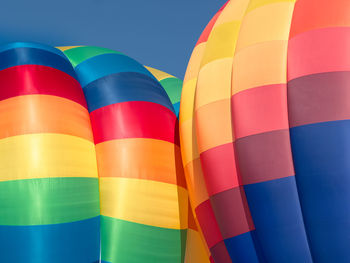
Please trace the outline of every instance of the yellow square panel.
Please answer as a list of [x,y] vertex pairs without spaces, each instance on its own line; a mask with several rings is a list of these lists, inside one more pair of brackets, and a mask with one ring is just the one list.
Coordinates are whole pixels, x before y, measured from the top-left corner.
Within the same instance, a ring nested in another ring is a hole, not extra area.
[[265,5],[254,10],[248,13],[245,17],[242,23],[236,49],[236,52],[252,45],[263,42],[275,40],[288,40],[289,36],[291,21],[293,10],[294,4],[290,2],[281,2],[279,3]]
[[205,66],[208,63],[215,60],[224,58],[233,57],[237,40],[238,35],[241,21],[233,21],[228,23],[222,24],[214,28],[207,42],[206,48],[201,65],[201,67]]
[[224,99],[229,99],[231,96],[231,78],[233,58],[223,58],[225,59],[216,60],[208,64],[201,69],[198,77],[197,84],[196,96],[195,101],[195,107],[196,109],[200,107],[209,103]]
[[197,133],[197,138],[199,154],[203,152],[214,147],[229,143],[233,141],[231,121],[231,108],[230,99],[225,99],[208,104],[196,110],[195,114],[195,118]]
[[244,90],[261,86],[273,84],[286,83],[287,57],[287,47],[288,41],[269,41],[271,42],[266,42],[246,48],[237,53],[233,61],[232,88],[232,95]]

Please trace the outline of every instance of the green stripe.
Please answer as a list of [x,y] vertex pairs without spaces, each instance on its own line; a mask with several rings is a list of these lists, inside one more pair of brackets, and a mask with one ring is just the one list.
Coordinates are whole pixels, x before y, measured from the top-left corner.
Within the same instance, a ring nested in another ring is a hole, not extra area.
[[97,178],[71,178],[45,178],[7,181],[0,182],[0,225],[38,225],[63,223],[76,221],[94,217],[99,215],[99,187]]
[[177,78],[167,78],[160,81],[161,84],[167,93],[172,103],[173,104],[174,104],[180,101],[181,97],[182,84],[183,84],[182,80],[181,80]]
[[117,54],[122,54],[122,53],[112,50],[105,48],[90,46],[84,46],[82,47],[78,47],[70,49],[64,51],[64,53],[74,67],[75,67],[82,62],[87,59],[98,55],[114,53]]
[[101,252],[102,260],[110,262],[137,263],[141,262],[146,263],[162,262],[167,263],[176,263],[183,262],[185,253],[187,230],[179,230],[162,228],[135,223],[109,217],[101,216]]

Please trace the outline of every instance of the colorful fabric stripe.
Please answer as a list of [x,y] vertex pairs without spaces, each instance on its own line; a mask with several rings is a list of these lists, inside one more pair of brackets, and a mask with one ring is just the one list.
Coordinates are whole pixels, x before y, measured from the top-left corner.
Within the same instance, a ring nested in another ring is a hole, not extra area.
[[[349,166],[348,162],[349,150],[349,116],[347,82],[350,67],[348,46],[350,29],[350,19],[348,13],[350,9],[350,3],[344,0],[330,2],[322,0],[317,2],[317,7],[309,1],[301,0],[296,2],[290,32],[290,36],[288,48],[288,102],[290,126],[290,134],[296,180],[299,192],[301,206],[310,248],[314,262],[348,262],[350,258],[348,247],[343,245],[348,243],[350,214],[347,208],[350,202],[349,192],[347,188],[349,184]],[[312,16],[304,16],[312,11]]]
[[23,65],[38,65],[50,67],[61,71],[75,78],[75,73],[68,60],[61,56],[57,55],[57,51],[48,51],[49,48],[47,47],[43,49],[27,47],[24,44],[23,47],[19,47],[15,44],[18,47],[9,48],[5,50],[0,53],[0,70],[6,69],[11,67]]
[[226,249],[214,255],[209,255],[213,252],[212,248],[209,252],[208,245],[211,249],[215,244],[220,243],[223,239],[216,221],[213,215],[213,210],[209,198],[208,191],[205,185],[203,172],[199,155],[197,143],[196,127],[194,123],[194,113],[193,109],[195,101],[195,95],[197,83],[197,77],[204,52],[206,48],[206,43],[214,24],[221,14],[222,8],[208,24],[204,30],[191,56],[184,80],[181,100],[179,120],[180,134],[180,141],[182,157],[191,204],[194,213],[194,217],[199,227],[199,238],[206,241],[207,246],[205,247],[207,255],[206,260],[200,262],[214,262],[214,256],[217,260],[221,260],[229,259],[229,255]]
[[[119,72],[121,73],[112,74],[101,78],[91,83],[84,88],[84,92],[88,103],[90,113],[91,112],[102,107],[113,104],[124,102],[139,101],[152,102],[165,107],[172,111],[174,111],[166,93],[157,81],[149,77],[137,72]],[[114,86],[122,85],[124,89],[115,91]]]
[[100,241],[99,231],[92,231],[100,228],[100,221],[99,216],[92,218],[74,222],[60,224],[40,225],[19,226],[7,225],[0,225],[1,260],[5,262],[47,263],[48,262],[56,263],[69,262],[98,262]]
[[138,62],[122,54],[111,53],[113,54],[102,54],[83,61],[75,67],[75,70],[81,85],[84,89],[88,84],[101,78],[115,73],[126,72],[131,72],[143,74],[152,78],[154,78],[152,74]]
[[[69,59],[71,55],[79,79],[84,91],[90,113],[97,151],[98,168],[100,176],[101,218],[101,252],[102,260],[108,262],[184,262],[185,256],[185,248],[188,223],[188,196],[183,179],[177,179],[183,175],[183,169],[176,159],[179,153],[175,131],[177,119],[167,94],[149,71],[141,65],[127,56],[94,47],[87,48],[77,47],[64,51]],[[115,162],[116,156],[120,159],[120,166]],[[170,152],[171,155],[160,156]],[[146,147],[151,150],[145,152]],[[159,154],[152,155],[159,150]],[[143,157],[144,153],[149,157]]]
[[[198,74],[194,106],[196,125],[198,149],[200,156],[205,181],[213,211],[214,219],[217,223],[223,240],[209,246],[214,260],[218,262],[230,262],[238,258],[250,258],[250,262],[258,262],[264,258],[255,248],[260,246],[259,241],[252,239],[253,235],[249,233],[255,230],[245,191],[241,185],[242,181],[239,173],[235,146],[231,115],[231,75],[233,64],[233,59],[249,1],[229,1],[213,26],[206,45]],[[236,240],[230,246],[226,246],[225,240]],[[240,247],[244,245],[246,249],[242,250],[236,249],[233,245]],[[218,159],[222,169],[215,169]],[[240,239],[239,236],[248,232],[245,239]],[[219,74],[209,74],[214,71]]]
[[[7,89],[3,89],[0,96],[0,100],[4,100],[10,98],[23,95],[41,94],[42,95],[50,95],[64,98],[78,103],[84,107],[86,107],[86,102],[81,87],[77,81],[69,75],[57,69],[44,65],[28,64],[30,65],[21,65],[9,67],[0,71],[0,85],[3,87],[12,87]],[[36,61],[29,61],[29,63],[33,63]],[[23,86],[27,86],[24,90]]]
[[[198,226],[199,224],[197,218],[195,218],[193,209],[189,203],[188,216],[188,225],[186,241],[186,250],[184,262],[188,263],[195,262],[201,262],[205,263],[208,262],[208,252],[206,247],[203,241],[203,234]],[[164,89],[167,93],[175,111],[177,117],[179,115],[181,94],[183,82],[175,77],[169,74],[159,70],[150,67],[146,67],[154,76],[160,83]],[[185,178],[181,175],[177,177],[178,185]],[[180,152],[176,152],[175,155],[175,161],[179,161],[176,156],[180,156],[181,158]],[[181,164],[181,168],[177,165],[177,170],[183,169]],[[183,182],[185,187],[186,183]],[[178,136],[176,133],[176,139]],[[155,152],[153,147],[153,152]]]
[[1,262],[96,262],[99,258],[99,197],[96,156],[89,117],[82,89],[75,78],[75,73],[69,62],[59,50],[38,44],[14,43],[0,49],[0,86],[0,113],[1,117],[0,152],[0,192],[0,205],[2,212],[0,216],[0,248]]

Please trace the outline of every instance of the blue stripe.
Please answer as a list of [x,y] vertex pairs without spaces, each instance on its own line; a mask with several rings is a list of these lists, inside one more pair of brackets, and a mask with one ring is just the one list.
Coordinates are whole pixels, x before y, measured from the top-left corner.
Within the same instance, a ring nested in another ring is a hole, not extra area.
[[177,118],[179,116],[180,104],[180,102],[176,102],[178,103],[173,104],[173,107],[175,111]]
[[77,65],[75,69],[79,79],[80,83],[83,88],[90,83],[108,75],[121,72],[134,72],[141,73],[150,77],[156,80],[152,74],[142,65],[133,59],[129,57],[122,54],[115,54],[109,53],[107,54],[102,54],[88,59]]
[[233,262],[246,262],[253,263],[255,262],[260,263],[264,263],[266,262],[262,254],[261,250],[259,250],[259,245],[256,239],[255,235],[255,231],[252,231],[224,240],[226,246],[229,254]]
[[350,254],[349,250],[350,238],[350,157],[350,120],[327,122],[294,127],[290,130],[293,156],[295,167],[297,183],[305,222],[310,242],[311,250],[313,254],[315,262],[350,262]]
[[246,185],[244,187],[251,214],[256,228],[255,233],[267,262],[283,262],[287,263],[304,262],[302,263],[312,262],[303,222],[301,210],[294,176],[290,176],[284,178],[258,183]]
[[65,58],[49,51],[42,49],[21,47],[21,48],[10,49],[0,53],[0,70],[15,66],[24,65],[39,65],[51,67],[62,71],[70,75],[75,78],[76,76],[72,66],[69,61]]
[[87,101],[89,112],[91,112],[105,106],[123,102],[134,101],[142,101],[153,102],[164,106],[174,112],[173,107],[165,91],[159,83],[159,82],[143,74],[128,72],[122,72],[106,76],[91,83],[83,89]]
[[3,45],[0,46],[0,53],[11,49],[20,48],[33,48],[45,50],[49,52],[54,53],[60,56],[65,59],[67,59],[66,58],[63,52],[60,50],[56,48],[49,46],[37,43],[29,42],[13,42],[11,43],[10,43]]
[[86,263],[98,261],[100,256],[99,217],[76,222],[50,225],[28,226],[0,226],[0,262],[33,263],[61,263],[63,262]]

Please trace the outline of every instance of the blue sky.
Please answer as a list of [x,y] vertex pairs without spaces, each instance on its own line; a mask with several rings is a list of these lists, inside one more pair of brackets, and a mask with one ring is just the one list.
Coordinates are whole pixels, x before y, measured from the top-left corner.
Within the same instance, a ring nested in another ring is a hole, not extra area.
[[142,63],[168,72],[179,77],[183,78],[191,52],[202,30],[210,19],[227,0],[63,0],[59,1],[41,0],[6,0],[1,3],[0,18],[0,44],[15,41],[32,41],[52,45],[92,45],[105,47],[120,51],[136,59]]

